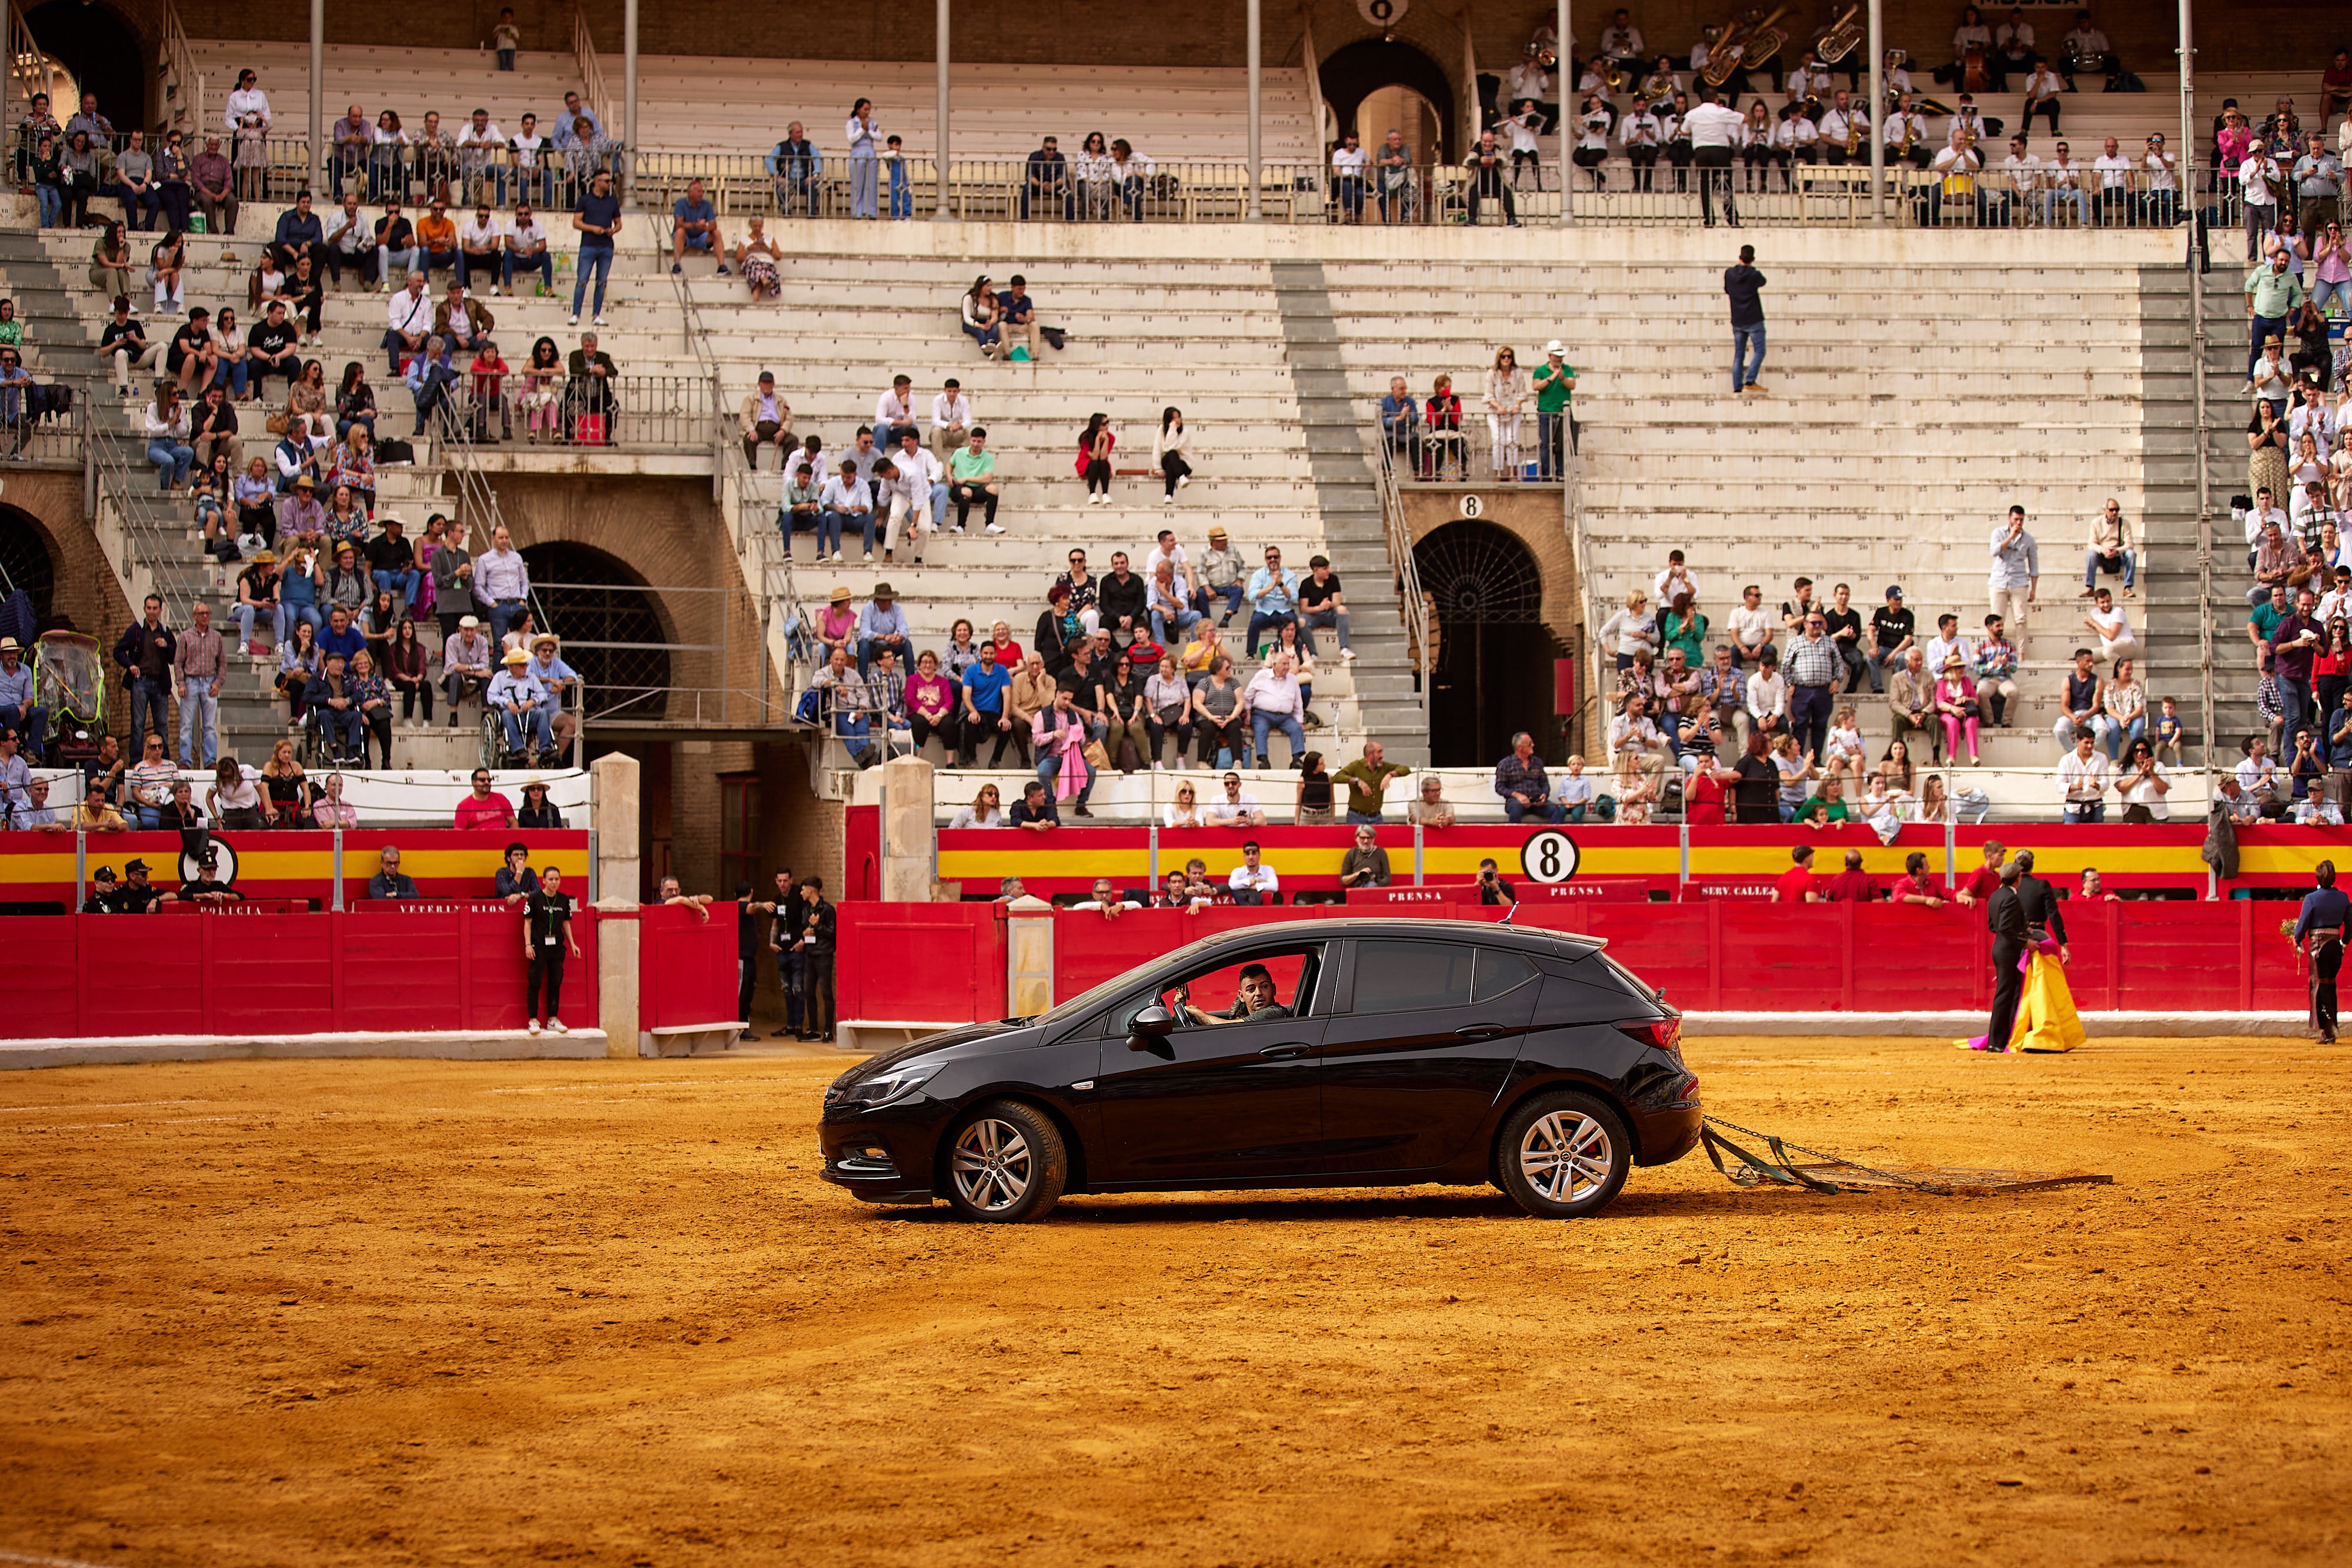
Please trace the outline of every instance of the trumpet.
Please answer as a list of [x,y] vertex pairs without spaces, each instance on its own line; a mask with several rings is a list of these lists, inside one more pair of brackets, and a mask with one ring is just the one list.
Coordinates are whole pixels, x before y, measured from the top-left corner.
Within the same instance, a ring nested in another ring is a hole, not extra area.
[[1536,62],[1542,70],[1549,72],[1557,68],[1559,57],[1555,50],[1549,48],[1544,48],[1535,52],[1533,57]]
[[1607,92],[1612,96],[1622,91],[1625,83],[1625,75],[1621,66],[1612,63],[1602,75],[1603,85]]

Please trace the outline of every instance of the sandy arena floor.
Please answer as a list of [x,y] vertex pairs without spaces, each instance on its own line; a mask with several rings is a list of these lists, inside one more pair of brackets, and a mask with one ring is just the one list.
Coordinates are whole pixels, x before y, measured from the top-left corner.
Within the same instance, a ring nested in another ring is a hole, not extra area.
[[2348,1560],[2345,1128],[2352,1054],[2286,1042],[2097,1041],[2069,1058],[1972,1059],[1929,1042],[1702,1040],[1692,1055],[1717,1113],[1863,1159],[2112,1171],[2116,1186],[1984,1199],[1737,1191],[1697,1156],[1634,1177],[1606,1217],[1566,1227],[1527,1221],[1491,1190],[1069,1200],[1041,1228],[970,1228],[932,1211],[867,1209],[817,1181],[811,1124],[837,1059],[601,1063],[237,1063],[51,1071],[1,1079],[0,1560],[131,1564],[1215,1564],[1561,1563],[2338,1563]]

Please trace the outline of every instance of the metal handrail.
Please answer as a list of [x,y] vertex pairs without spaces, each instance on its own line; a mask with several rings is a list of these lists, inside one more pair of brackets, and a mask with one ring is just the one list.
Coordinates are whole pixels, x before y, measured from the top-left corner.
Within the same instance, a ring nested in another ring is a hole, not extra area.
[[205,78],[196,68],[193,52],[174,4],[166,0],[163,8],[163,51],[168,125],[183,131],[202,133]]
[[142,437],[127,423],[98,418],[89,400],[103,383],[103,377],[77,382],[79,399],[92,413],[83,421],[85,497],[103,546],[102,523],[110,516],[121,534],[121,552],[105,551],[127,601],[135,606],[151,591],[160,594],[175,612],[186,608],[173,602],[172,584],[163,581],[164,568],[182,553],[166,536],[162,523],[133,500],[142,481],[152,489],[152,472],[133,469],[131,457]]
[[1423,716],[1423,734],[1427,735],[1433,680],[1431,664],[1427,604],[1419,580],[1411,531],[1393,466],[1390,442],[1380,439],[1380,457],[1376,465],[1385,537],[1400,601],[1410,661]]
[[572,47],[577,68],[582,76],[582,99],[596,114],[600,124],[610,126],[609,97],[597,58],[584,5],[576,0],[573,12]]

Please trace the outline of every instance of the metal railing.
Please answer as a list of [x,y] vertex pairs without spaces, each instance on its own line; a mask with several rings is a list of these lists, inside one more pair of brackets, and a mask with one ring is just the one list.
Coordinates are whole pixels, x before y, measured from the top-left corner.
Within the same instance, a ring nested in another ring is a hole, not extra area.
[[[90,416],[88,395],[91,382],[54,381],[0,390],[0,462],[19,463],[46,467],[80,467],[83,464],[83,444]],[[71,392],[73,406],[64,410],[55,407],[56,392],[61,388]]]
[[166,0],[163,6],[163,69],[167,128],[176,128],[184,132],[200,130],[204,123],[205,78],[196,68],[192,49],[174,5]]
[[541,382],[517,369],[506,372],[497,393],[479,393],[463,370],[450,397],[469,456],[478,444],[527,452],[537,449],[577,449],[627,453],[707,452],[712,450],[713,409],[711,382],[699,376],[618,376],[597,382],[560,373]]
[[1559,482],[1568,445],[1565,417],[1556,427],[1555,452],[1548,461],[1541,451],[1541,424],[1532,410],[1518,416],[1516,439],[1497,465],[1496,435],[1485,413],[1471,411],[1475,393],[1464,395],[1465,407],[1458,430],[1417,424],[1401,439],[1391,431],[1371,428],[1369,438],[1380,443],[1385,463],[1394,466],[1394,480],[1402,488],[1422,484],[1486,486],[1500,483]]
[[1408,665],[1422,712],[1422,733],[1427,735],[1433,685],[1435,651],[1430,638],[1430,603],[1420,584],[1412,530],[1398,486],[1392,448],[1384,442],[1377,469],[1385,537],[1407,644]]
[[602,75],[587,18],[585,5],[575,1],[572,17],[572,48],[582,82],[582,99],[596,114],[600,124],[611,124],[611,98]]

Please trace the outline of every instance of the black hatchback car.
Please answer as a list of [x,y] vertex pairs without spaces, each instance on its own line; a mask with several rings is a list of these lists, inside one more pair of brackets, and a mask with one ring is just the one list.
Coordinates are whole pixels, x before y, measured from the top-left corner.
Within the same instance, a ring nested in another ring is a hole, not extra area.
[[919,1203],[941,1197],[964,1218],[1002,1222],[1042,1218],[1064,1193],[1491,1182],[1538,1218],[1592,1214],[1613,1199],[1633,1164],[1663,1165],[1687,1154],[1700,1136],[1698,1083],[1679,1053],[1680,1014],[1588,938],[1503,925],[1361,918],[1303,921],[1212,936],[1134,968],[1039,1015],[946,1031],[849,1069],[827,1089],[820,1128],[824,1178],[871,1202]]

